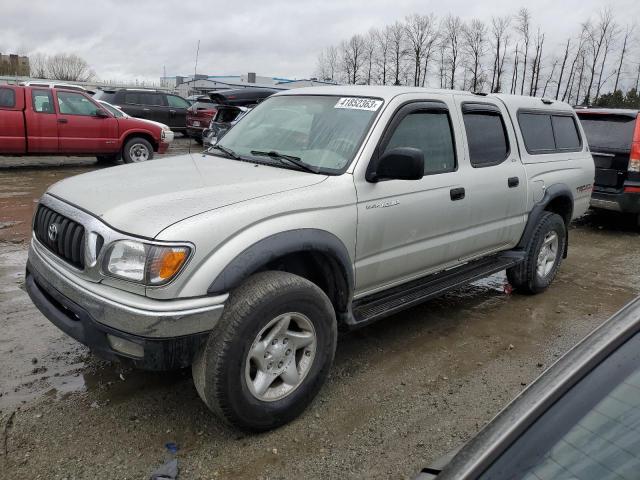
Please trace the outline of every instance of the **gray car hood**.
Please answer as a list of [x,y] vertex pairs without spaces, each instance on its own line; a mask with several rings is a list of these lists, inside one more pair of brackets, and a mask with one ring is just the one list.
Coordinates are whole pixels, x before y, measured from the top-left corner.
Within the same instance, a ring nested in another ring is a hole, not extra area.
[[185,155],[170,158],[108,168],[69,178],[55,184],[47,192],[100,218],[109,225],[126,233],[152,238],[170,225],[191,216],[232,204],[315,184],[325,180],[326,176],[288,169],[250,163],[207,155]]

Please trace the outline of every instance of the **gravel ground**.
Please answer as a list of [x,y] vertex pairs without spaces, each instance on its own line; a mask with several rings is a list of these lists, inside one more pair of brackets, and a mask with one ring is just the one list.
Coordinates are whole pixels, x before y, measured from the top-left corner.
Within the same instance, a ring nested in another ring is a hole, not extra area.
[[[321,478],[412,478],[421,468],[466,441],[558,357],[640,292],[639,233],[622,217],[588,215],[570,230],[570,252],[550,290],[538,296],[507,295],[503,289],[506,279],[502,273],[355,332],[341,335],[331,377],[310,409],[291,424],[265,434],[247,435],[221,425],[199,400],[188,371],[152,373],[134,371],[93,358],[86,349],[57,330],[32,305],[23,289],[29,223],[36,200],[50,182],[97,167],[87,159],[40,160],[26,169],[29,159],[9,159],[15,168],[0,169],[0,347],[0,447],[0,467],[6,479],[144,479],[167,458],[166,442],[177,443],[181,479],[251,478],[274,479]],[[169,155],[188,150],[187,141],[178,138]]]

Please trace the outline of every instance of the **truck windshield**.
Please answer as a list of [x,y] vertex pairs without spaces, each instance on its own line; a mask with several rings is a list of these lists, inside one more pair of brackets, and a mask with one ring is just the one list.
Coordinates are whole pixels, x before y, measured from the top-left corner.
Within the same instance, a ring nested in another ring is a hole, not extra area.
[[[259,105],[249,113],[220,140],[219,145],[235,153],[242,159],[272,163],[282,166],[288,164],[274,160],[279,155],[285,155],[296,158],[315,172],[329,174],[340,174],[346,169],[352,160],[383,103],[380,99],[371,98],[309,95],[286,95],[269,98]],[[258,154],[254,152],[271,152],[272,156]],[[299,168],[290,163],[290,168]]]

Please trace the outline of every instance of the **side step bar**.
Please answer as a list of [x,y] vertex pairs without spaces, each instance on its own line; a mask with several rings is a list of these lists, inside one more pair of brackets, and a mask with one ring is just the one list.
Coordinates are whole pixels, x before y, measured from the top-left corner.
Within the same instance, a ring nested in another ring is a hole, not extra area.
[[350,327],[359,327],[441,295],[449,291],[521,263],[525,258],[524,253],[516,250],[478,260],[416,280],[409,282],[382,292],[373,294],[354,301],[352,308],[352,315],[346,320]]

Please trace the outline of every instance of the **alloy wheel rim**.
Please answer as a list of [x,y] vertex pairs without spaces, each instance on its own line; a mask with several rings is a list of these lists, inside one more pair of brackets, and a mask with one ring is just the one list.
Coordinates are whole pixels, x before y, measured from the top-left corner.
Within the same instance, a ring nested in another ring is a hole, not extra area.
[[145,145],[136,143],[137,144],[132,145],[130,149],[130,155],[131,159],[135,162],[146,161],[149,157],[149,151]]
[[546,277],[552,270],[556,262],[558,253],[559,241],[558,234],[554,231],[546,233],[537,258],[537,268],[536,268],[538,276],[542,278]]
[[302,383],[310,370],[314,360],[317,348],[317,342],[315,328],[309,318],[298,312],[291,312],[280,315],[273,319],[258,333],[251,346],[245,360],[245,381],[249,390],[254,397],[262,401],[275,401],[286,397],[295,391]]

